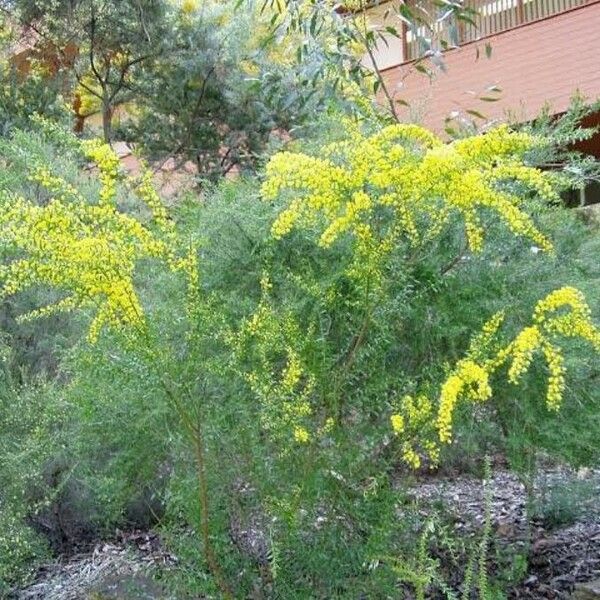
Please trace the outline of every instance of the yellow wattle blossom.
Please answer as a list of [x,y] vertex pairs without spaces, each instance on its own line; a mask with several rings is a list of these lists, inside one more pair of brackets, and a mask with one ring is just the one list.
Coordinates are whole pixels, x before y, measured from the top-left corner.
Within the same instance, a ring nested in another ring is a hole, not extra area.
[[175,235],[175,229],[173,221],[170,219],[168,211],[157,191],[153,181],[153,173],[143,161],[140,166],[140,174],[130,182],[136,195],[144,202],[150,211],[154,222],[161,232],[167,237]]
[[[600,351],[600,332],[591,321],[591,311],[582,293],[575,288],[567,286],[553,292],[537,304],[534,314],[534,321],[550,334],[558,334],[568,337],[579,337],[591,343],[597,351]],[[561,314],[556,312],[567,307],[571,312]]]
[[325,421],[324,425],[323,426],[320,430],[321,434],[325,434],[329,433],[334,429],[335,425],[335,421],[333,417],[328,417]]
[[[452,424],[455,407],[460,400],[485,401],[491,397],[492,393],[489,381],[491,377],[502,365],[509,363],[507,377],[511,383],[518,384],[521,378],[528,370],[536,353],[541,352],[545,359],[548,370],[548,385],[545,404],[549,410],[557,411],[562,403],[565,384],[565,370],[563,354],[557,343],[557,337],[578,337],[590,343],[600,353],[600,331],[591,320],[591,312],[581,291],[571,287],[564,287],[553,292],[537,303],[533,316],[533,324],[522,329],[509,344],[501,347],[491,357],[484,360],[483,354],[492,347],[492,339],[503,320],[503,313],[497,313],[486,324],[481,333],[475,336],[466,359],[460,361],[441,387],[436,424],[439,440],[445,444],[452,440]],[[474,357],[478,358],[482,363],[475,363]]]
[[505,311],[498,311],[486,322],[479,333],[472,337],[467,355],[470,358],[487,366],[490,360],[485,360],[495,345],[495,339],[499,330],[505,319]]
[[527,372],[532,360],[534,352],[541,346],[542,339],[540,329],[535,326],[531,326],[525,328],[520,332],[511,345],[512,363],[509,369],[508,374],[509,381],[516,384],[523,373]]
[[[349,235],[354,239],[358,265],[369,264],[371,270],[378,271],[378,265],[402,238],[416,245],[437,236],[454,213],[463,219],[470,248],[475,252],[480,251],[484,242],[483,213],[492,211],[515,234],[528,238],[543,250],[550,251],[552,244],[535,226],[530,216],[521,209],[521,196],[514,193],[514,184],[533,191],[547,200],[556,200],[554,175],[525,164],[526,153],[543,143],[536,137],[501,126],[484,134],[444,144],[430,132],[416,125],[398,124],[386,127],[372,135],[363,135],[357,127],[350,128],[346,139],[326,146],[318,156],[288,152],[277,153],[267,164],[262,196],[266,201],[283,200],[283,208],[272,226],[273,237],[281,238],[297,227],[319,231],[318,245],[329,247],[341,236]],[[364,269],[357,268],[356,273],[363,273]]]
[[402,455],[403,459],[411,468],[416,469],[420,468],[422,461],[419,455],[409,443],[404,443],[402,446]]
[[281,378],[281,385],[284,390],[291,391],[296,387],[300,380],[302,373],[302,368],[298,355],[290,348],[288,348],[288,361]]
[[99,170],[99,179],[101,183],[101,189],[99,197],[99,205],[114,204],[116,193],[118,176],[120,165],[119,158],[109,144],[103,142],[97,139],[85,140],[80,144],[85,155],[96,164]]
[[447,443],[451,441],[452,421],[454,410],[460,396],[464,395],[471,400],[482,402],[491,398],[492,392],[489,381],[489,374],[484,367],[469,359],[459,362],[454,371],[442,386],[440,395],[437,422],[437,426],[440,442]]
[[402,460],[412,468],[418,469],[422,464],[422,459],[425,455],[429,460],[432,467],[438,464],[439,458],[439,446],[434,439],[433,418],[433,405],[427,396],[421,394],[415,398],[407,394],[402,398],[397,407],[397,412],[391,415],[390,420],[394,434],[401,442],[401,450]]
[[199,5],[198,0],[182,0],[181,4],[181,8],[182,12],[186,14],[190,14],[196,11],[197,10]]
[[543,342],[542,348],[547,364],[549,372],[548,387],[546,401],[547,407],[552,410],[559,410],[561,403],[565,384],[565,380],[564,376],[565,372],[564,361],[562,354],[559,349],[547,342]]
[[405,427],[404,417],[399,414],[393,414],[390,418],[392,428],[395,434],[403,434]]
[[[306,332],[302,330],[292,314],[278,314],[272,304],[270,296],[272,285],[267,275],[263,274],[260,281],[262,298],[254,313],[243,322],[239,330],[231,335],[229,340],[237,362],[243,364],[251,359],[253,366],[240,372],[258,403],[260,424],[274,439],[287,440],[292,436],[298,442],[307,443],[311,436],[306,424],[308,418],[313,416],[312,397],[316,381],[308,369],[298,349],[299,341],[304,339]],[[327,433],[334,425],[333,419],[327,419],[320,433]]]
[[79,202],[85,202],[85,200],[78,190],[73,186],[60,177],[53,175],[48,167],[40,165],[29,174],[29,179],[45,188],[49,192],[50,192],[55,200],[66,201],[71,200]]
[[303,443],[308,443],[310,439],[310,436],[308,432],[305,428],[297,425],[294,429],[294,438],[296,442]]
[[49,287],[62,292],[65,297],[55,303],[23,315],[21,319],[42,317],[58,311],[92,308],[94,315],[88,333],[90,341],[95,342],[104,327],[119,329],[125,327],[141,330],[145,328],[144,313],[133,283],[134,272],[139,261],[150,258],[165,260],[173,269],[186,271],[186,260],[175,260],[173,238],[166,239],[168,221],[155,192],[151,193],[149,179],[142,180],[141,196],[152,196],[149,204],[159,230],[158,235],[135,218],[119,211],[115,201],[120,162],[108,145],[97,141],[81,142],[82,151],[98,164],[101,187],[97,204],[88,202],[78,190],[52,173],[48,166],[35,165],[29,177],[44,186],[53,197],[44,207],[9,194],[0,197],[0,241],[16,255],[14,259],[0,266],[1,296],[6,297],[33,286]]

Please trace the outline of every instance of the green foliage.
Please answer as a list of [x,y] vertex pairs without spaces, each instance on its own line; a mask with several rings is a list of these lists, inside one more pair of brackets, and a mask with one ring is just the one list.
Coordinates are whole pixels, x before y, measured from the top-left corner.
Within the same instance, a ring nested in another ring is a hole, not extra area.
[[[410,548],[403,557],[389,557],[385,559],[386,566],[393,571],[401,583],[408,586],[417,600],[433,597],[468,600],[475,591],[477,599],[486,600],[502,596],[496,596],[489,577],[490,561],[489,551],[492,544],[492,524],[491,520],[492,498],[490,483],[492,475],[490,462],[487,458],[484,465],[483,493],[484,497],[484,513],[481,529],[466,539],[456,537],[438,518],[430,518],[424,524],[418,536],[416,547]],[[457,594],[457,587],[461,587],[461,594]]]
[[582,518],[593,517],[597,498],[597,482],[593,480],[575,480],[566,485],[547,485],[542,488],[535,500],[532,508],[534,517],[543,522],[545,526],[551,529],[572,525]]
[[[158,0],[111,3],[87,0],[64,4],[48,0],[18,0],[0,4],[13,23],[22,24],[24,32],[32,23],[39,34],[32,43],[34,56],[38,56],[43,76],[35,68],[28,76],[22,75],[18,87],[7,72],[0,107],[5,103],[6,121],[22,127],[31,109],[55,116],[61,105],[61,95],[74,101],[80,123],[91,115],[100,114],[105,142],[118,137],[135,143],[143,154],[158,161],[174,160],[179,165],[191,160],[202,178],[216,178],[232,170],[254,169],[267,148],[331,107],[351,107],[348,98],[339,99],[332,81],[316,83],[323,56],[316,51],[305,55],[301,64],[290,58],[300,43],[294,35],[275,35],[271,28],[273,12],[261,12],[261,4],[254,0],[217,2],[212,0],[199,3]],[[24,35],[20,27],[15,27],[15,40]],[[324,32],[318,43],[322,47],[327,39]]]
[[61,93],[61,82],[57,79],[48,77],[37,59],[33,57],[29,60],[31,71],[26,75],[20,74],[13,65],[0,63],[0,136],[7,136],[12,129],[26,127],[29,123],[29,116],[34,113],[39,113],[67,124],[69,117],[69,110]]
[[278,143],[278,136],[286,136],[312,119],[321,111],[340,105],[330,87],[316,85],[311,81],[318,66],[318,57],[307,56],[300,65],[288,58],[297,42],[285,35],[273,36],[269,28],[270,13],[261,11],[259,2],[247,0],[241,8],[239,2],[229,0],[225,2],[205,2],[188,11],[173,15],[169,38],[173,50],[151,60],[136,83],[138,91],[134,112],[135,116],[123,128],[124,135],[133,142],[140,143],[145,153],[159,161],[172,156],[179,164],[189,160],[197,167],[200,177],[213,180],[235,169],[243,171],[254,169],[269,145]]
[[167,24],[168,3],[161,0],[147,0],[142,7],[139,3],[127,0],[119,3],[107,3],[96,0],[83,0],[72,3],[57,3],[51,0],[18,0],[14,2],[2,2],[3,11],[11,16],[13,21],[29,26],[33,24],[38,37],[36,47],[43,55],[50,54],[56,63],[57,76],[71,81],[70,92],[78,85],[81,94],[94,97],[101,107],[104,139],[108,142],[112,137],[112,119],[115,108],[131,97],[131,82],[144,63],[165,51],[169,38]]
[[[28,128],[14,130],[9,137],[0,139],[0,160],[2,164],[0,175],[0,195],[13,194],[30,198],[40,205],[47,203],[50,197],[50,193],[31,177],[31,172],[43,165],[53,165],[57,174],[73,185],[79,186],[83,193],[90,196],[98,191],[98,184],[81,174],[82,162],[73,145],[73,138],[56,125],[35,116],[28,120]],[[47,290],[31,290],[17,297],[3,299],[0,318],[3,333],[10,335],[10,345],[18,373],[14,377],[21,378],[21,372],[35,374],[44,373],[54,377],[60,371],[61,353],[75,343],[82,331],[80,319],[68,319],[61,315],[55,315],[46,320],[17,324],[18,315],[28,312],[45,303],[58,300],[60,295]],[[8,256],[8,248],[3,246],[0,250],[4,259]]]
[[68,122],[69,110],[63,97],[66,81],[62,76],[52,76],[41,55],[25,44],[20,44],[20,31],[13,19],[9,19],[5,12],[0,12],[0,137],[6,137],[13,129],[28,127],[30,115],[37,112],[64,124]]
[[173,22],[168,38],[173,50],[153,59],[137,82],[136,118],[126,125],[125,134],[128,139],[142,144],[146,153],[160,161],[171,155],[181,162],[193,161],[202,177],[215,177],[225,174],[236,165],[246,166],[254,164],[256,156],[277,124],[275,117],[264,104],[264,100],[259,91],[247,81],[256,65],[251,60],[253,53],[260,51],[249,48],[251,38],[259,24],[250,5],[247,13],[234,17],[231,2],[218,4],[207,1],[201,10],[172,16]]
[[0,526],[1,530],[0,539],[0,594],[4,595],[9,593],[13,587],[27,581],[35,571],[36,567],[48,556],[44,540],[30,528],[23,524],[24,515],[3,505],[0,510]]
[[[405,27],[410,31],[418,47],[414,68],[425,76],[430,76],[436,70],[445,68],[442,51],[448,49],[449,44],[457,43],[460,24],[471,23],[475,10],[458,2],[444,0],[430,5],[419,3],[394,3],[387,6],[376,19],[370,19],[366,8],[375,8],[386,3],[381,1],[351,0],[341,5],[333,1],[315,2],[308,0],[261,0],[262,10],[274,13],[271,23],[274,35],[283,33],[295,35],[298,40],[295,55],[298,64],[311,64],[310,81],[299,94],[310,98],[315,91],[315,81],[323,88],[332,87],[334,92],[350,87],[353,92],[349,109],[354,114],[364,113],[366,103],[358,98],[368,90],[374,95],[379,93],[385,108],[379,116],[383,120],[399,121],[398,105],[406,103],[387,84],[378,64],[377,52],[400,38]],[[447,28],[451,39],[442,39],[439,34]]]
[[[406,322],[415,325],[407,331],[416,360],[425,360],[431,348],[444,353],[452,363],[458,357],[469,331],[476,327],[477,313],[495,314],[505,301],[515,309],[508,324],[514,330],[522,326],[526,312],[519,312],[550,290],[556,280],[580,287],[592,301],[595,314],[598,310],[597,295],[599,271],[594,255],[598,250],[599,237],[596,229],[590,228],[575,213],[557,207],[544,210],[542,229],[551,232],[556,254],[551,257],[525,249],[493,227],[494,240],[490,250],[462,262],[451,276],[444,278],[440,292],[430,296],[430,301],[414,307]],[[579,429],[580,422],[590,423],[592,431],[596,428],[599,398],[596,389],[597,361],[585,348],[576,344],[569,350],[568,367],[573,369],[568,379],[568,392],[564,409],[558,415],[550,415],[539,401],[544,395],[544,369],[536,369],[520,389],[510,385],[502,385],[494,391],[501,399],[489,412],[485,407],[471,414],[462,413],[463,419],[457,433],[458,448],[448,450],[458,458],[464,443],[471,449],[465,456],[477,456],[498,444],[507,451],[515,466],[525,468],[531,447],[544,449],[573,463],[595,464],[598,459],[597,448],[588,429]],[[500,429],[490,431],[490,418]]]
[[48,488],[47,469],[49,463],[63,454],[64,446],[61,430],[68,417],[66,404],[51,385],[29,380],[25,386],[15,382],[11,372],[15,366],[9,349],[3,338],[2,347],[0,377],[0,445],[3,449],[0,458],[0,594],[6,594],[13,585],[21,583],[31,577],[39,563],[49,556],[47,540],[40,529],[34,527],[36,517],[44,513],[48,504],[57,490]]
[[[213,559],[236,597],[253,594],[287,598],[385,597],[397,594],[398,579],[407,580],[424,595],[430,583],[456,595],[461,584],[438,575],[440,545],[454,558],[465,556],[442,526],[428,527],[404,493],[411,479],[402,462],[405,451],[388,420],[406,394],[421,392],[436,400],[436,391],[468,349],[471,337],[493,314],[507,306],[506,333],[508,340],[529,323],[535,303],[560,284],[582,288],[598,315],[598,233],[570,212],[515,187],[510,190],[523,196],[520,207],[553,242],[555,254],[545,254],[513,235],[490,212],[481,212],[486,244],[478,255],[465,251],[463,222],[449,217],[439,236],[416,248],[401,240],[380,264],[382,286],[374,293],[355,272],[357,252],[351,237],[342,235],[328,248],[318,244],[322,224],[294,229],[280,240],[270,234],[286,198],[265,203],[257,180],[244,178],[208,187],[202,200],[192,193],[173,208],[172,220],[160,222],[173,233],[171,253],[199,244],[200,279],[170,268],[170,259],[137,261],[131,277],[148,327],[132,333],[125,325],[104,330],[95,345],[72,341],[82,336],[89,313],[74,321],[57,316],[48,332],[31,328],[31,337],[52,340],[63,330],[64,341],[51,346],[56,376],[49,384],[18,375],[23,365],[35,368],[29,345],[18,339],[12,319],[5,325],[15,352],[6,372],[12,380],[2,406],[1,446],[10,448],[0,461],[1,501],[11,500],[1,517],[28,542],[7,558],[15,577],[4,584],[10,587],[31,568],[30,557],[44,558],[43,544],[27,523],[44,521],[46,509],[70,507],[88,521],[77,525],[93,534],[110,532],[114,527],[156,525],[179,558],[177,569],[165,575],[179,597],[224,594]],[[442,462],[458,463],[465,450],[476,467],[487,453],[506,452],[515,465],[539,449],[577,464],[598,463],[598,366],[586,346],[573,339],[565,347],[569,373],[562,410],[557,415],[545,408],[545,367],[535,368],[519,387],[507,382],[495,384],[493,402],[461,405],[456,414],[454,444],[443,451]],[[0,147],[3,164],[0,186],[44,207],[53,193],[26,175],[44,163],[57,176],[76,187],[91,206],[114,190],[115,210],[157,232],[156,205],[138,207],[118,174],[99,184],[83,167],[72,139],[42,126],[35,134],[16,133]],[[473,560],[462,563],[467,581],[483,597],[493,597],[499,584],[485,569],[491,557],[489,518]],[[16,299],[15,313],[55,297],[44,288]],[[332,140],[296,142],[294,150],[307,152]],[[210,492],[208,516],[198,503],[204,484]],[[340,132],[326,124],[322,129],[339,141]],[[22,471],[22,452],[26,452],[31,469]],[[389,213],[374,215],[375,229]],[[208,521],[210,536],[197,535]],[[198,467],[199,447],[206,469]]]

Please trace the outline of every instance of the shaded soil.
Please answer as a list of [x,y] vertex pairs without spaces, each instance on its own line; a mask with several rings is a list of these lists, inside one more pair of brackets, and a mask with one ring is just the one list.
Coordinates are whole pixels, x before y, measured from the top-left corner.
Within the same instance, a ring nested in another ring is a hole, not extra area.
[[119,534],[113,541],[99,543],[90,551],[72,556],[66,559],[59,559],[41,569],[34,583],[16,594],[14,599],[21,600],[170,600],[169,596],[161,586],[151,578],[151,574],[162,568],[176,564],[176,559],[165,550],[156,534],[135,531]]
[[[546,469],[534,483],[531,503],[523,485],[515,475],[503,470],[495,472],[487,487],[494,548],[490,568],[492,575],[498,575],[505,566],[494,562],[499,557],[522,556],[528,571],[509,586],[508,598],[533,600],[570,598],[577,584],[600,579],[600,471],[584,470],[577,472],[566,469]],[[34,583],[14,596],[19,600],[144,600],[171,599],[164,589],[152,578],[152,574],[176,565],[176,558],[167,552],[156,534],[136,531],[118,535],[114,541],[97,544],[92,550],[46,565],[39,573]],[[479,534],[485,520],[486,504],[484,486],[481,480],[466,476],[443,477],[429,476],[420,479],[409,492],[425,515],[442,510],[458,538],[474,538]],[[527,514],[534,514],[533,518],[528,521]]]
[[[543,471],[533,485],[533,501],[528,503],[528,496],[524,486],[514,474],[506,471],[496,471],[489,483],[489,506],[495,549],[505,556],[521,555],[527,559],[527,573],[508,592],[509,598],[530,599],[569,599],[577,584],[600,578],[600,471],[582,470],[578,472],[557,468]],[[425,478],[412,489],[411,495],[427,511],[428,506],[444,509],[458,537],[476,536],[484,524],[486,505],[482,481],[475,478],[459,476],[450,478]],[[491,563],[491,573],[497,575],[502,566]],[[531,520],[526,519],[528,512],[533,515]]]
[[511,591],[510,598],[525,598],[530,599],[553,598],[570,598],[576,584],[595,580],[600,577],[600,520],[595,522],[581,523],[549,533],[544,533],[533,542],[529,554],[529,575],[523,582]]

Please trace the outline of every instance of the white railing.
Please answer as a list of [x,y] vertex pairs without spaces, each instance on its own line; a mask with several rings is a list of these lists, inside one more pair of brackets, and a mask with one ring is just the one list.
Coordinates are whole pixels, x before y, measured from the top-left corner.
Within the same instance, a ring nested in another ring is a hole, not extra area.
[[475,24],[452,18],[438,20],[446,9],[440,8],[439,2],[432,0],[411,0],[409,5],[414,13],[427,23],[417,27],[406,28],[404,34],[404,60],[409,61],[420,57],[425,53],[433,49],[442,49],[470,42],[563,12],[590,3],[595,0],[465,0],[464,6],[474,11],[471,17]]

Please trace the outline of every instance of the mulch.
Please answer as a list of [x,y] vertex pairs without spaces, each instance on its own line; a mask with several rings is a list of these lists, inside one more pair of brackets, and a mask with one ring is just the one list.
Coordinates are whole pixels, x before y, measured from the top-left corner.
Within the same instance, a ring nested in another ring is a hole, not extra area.
[[[504,469],[496,469],[486,488],[490,499],[488,506],[495,544],[503,548],[505,556],[518,553],[527,555],[527,574],[508,591],[508,599],[531,600],[565,600],[570,598],[577,584],[600,579],[600,471],[586,470],[577,472],[561,468],[544,469],[534,486],[535,494],[541,503],[555,491],[584,483],[589,491],[576,507],[577,522],[560,527],[539,521],[529,522],[527,518],[527,496],[523,485],[517,476]],[[151,574],[163,568],[175,566],[178,560],[165,549],[158,535],[151,531],[118,532],[114,540],[98,543],[89,551],[57,560],[41,569],[34,583],[16,594],[16,600],[76,600],[95,597],[110,598],[165,598],[152,581]],[[484,524],[486,507],[484,486],[479,478],[458,475],[450,477],[421,477],[409,492],[424,516],[443,505],[456,537],[475,538]],[[121,584],[128,581],[137,589],[138,595],[124,595]],[[491,563],[490,572],[497,572],[502,566]]]
[[[577,522],[561,526],[534,519],[532,524],[527,517],[527,495],[524,486],[516,475],[506,470],[496,471],[489,482],[489,507],[494,543],[504,549],[504,555],[520,553],[526,555],[528,568],[526,576],[507,593],[510,599],[543,600],[541,599],[560,600],[571,598],[577,584],[600,579],[600,471],[587,469],[577,472],[570,469],[556,468],[544,469],[534,483],[534,494],[540,507],[555,493],[567,493],[570,486],[586,484],[588,492],[573,508]],[[414,486],[410,493],[427,515],[427,506],[443,505],[456,533],[462,537],[475,537],[483,526],[485,515],[484,485],[480,479],[464,476],[447,477],[425,477]],[[502,566],[490,564],[490,572],[498,571]]]

